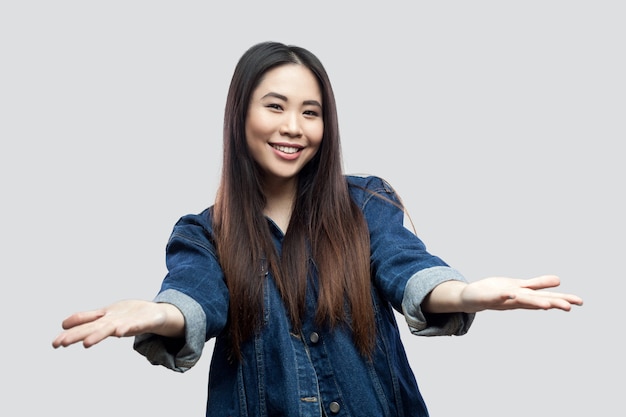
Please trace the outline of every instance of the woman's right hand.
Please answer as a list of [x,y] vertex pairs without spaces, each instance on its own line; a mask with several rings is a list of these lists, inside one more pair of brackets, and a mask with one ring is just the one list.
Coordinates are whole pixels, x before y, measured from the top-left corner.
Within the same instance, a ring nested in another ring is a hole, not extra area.
[[145,333],[153,333],[170,337],[182,337],[184,333],[184,317],[178,308],[171,304],[140,300],[122,300],[101,309],[75,313],[65,319],[62,323],[63,331],[52,342],[53,348],[64,347],[81,342],[86,349],[109,337],[130,337]]

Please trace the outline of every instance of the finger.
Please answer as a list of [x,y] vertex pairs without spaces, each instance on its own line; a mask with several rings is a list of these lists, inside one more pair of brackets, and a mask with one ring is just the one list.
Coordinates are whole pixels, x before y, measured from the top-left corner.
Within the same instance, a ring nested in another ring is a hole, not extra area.
[[133,336],[139,333],[136,326],[130,324],[124,321],[112,319],[113,320],[108,320],[102,323],[94,324],[93,328],[90,329],[89,333],[82,338],[84,348],[88,348],[100,342],[109,337],[115,337],[120,338]]
[[92,322],[100,318],[105,315],[104,309],[99,309],[97,310],[75,313],[63,320],[62,325],[63,329],[70,329],[77,326],[87,323]]
[[53,348],[66,347],[81,342],[86,349],[100,342],[106,338],[115,334],[116,330],[115,326],[109,325],[104,326],[101,324],[88,323],[81,326],[74,327],[69,330],[62,333],[53,341]]
[[580,305],[584,304],[582,298],[572,294],[559,293],[549,292],[538,292],[536,295],[545,297],[553,299],[558,299],[563,300],[571,304],[576,305]]
[[70,330],[63,332],[57,336],[53,342],[53,347],[57,348],[60,347],[66,347],[82,341],[92,332],[85,326],[82,327],[78,326],[70,329]]
[[533,289],[538,290],[536,289],[552,288],[560,286],[560,278],[555,275],[543,275],[537,277],[531,278],[523,281],[522,286],[525,288]]
[[106,329],[100,329],[100,330],[93,332],[86,336],[83,340],[83,345],[85,348],[89,348],[99,343],[108,337],[115,335],[114,329],[104,330]]
[[582,298],[575,295],[567,294],[567,296],[566,300],[572,304],[580,306],[584,305],[582,304],[584,303]]
[[575,294],[560,293],[549,291],[539,291],[529,290],[528,294],[534,297],[541,297],[549,299],[559,300],[563,300],[570,304],[575,305],[583,305],[583,301],[581,297],[574,295]]
[[55,349],[61,347],[66,347],[78,342],[82,341],[81,336],[76,334],[73,330],[72,332],[64,332],[58,335],[54,340],[52,344]]
[[63,342],[64,336],[63,334],[60,334],[53,340],[52,345],[55,349],[60,347],[63,346]]
[[578,297],[562,294],[534,292],[535,293],[519,294],[514,301],[518,304],[518,308],[533,309],[541,309],[545,310],[552,309],[559,309],[565,311],[570,311],[573,303],[577,305]]

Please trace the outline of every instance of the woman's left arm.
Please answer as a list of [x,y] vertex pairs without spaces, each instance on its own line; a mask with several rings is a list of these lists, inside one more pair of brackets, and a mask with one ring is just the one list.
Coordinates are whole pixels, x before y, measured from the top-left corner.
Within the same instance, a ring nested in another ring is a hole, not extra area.
[[544,275],[529,279],[521,279],[502,277],[491,277],[468,283],[457,281],[447,281],[440,284],[432,290],[422,303],[422,309],[429,313],[446,313],[457,312],[474,313],[485,310],[538,309],[560,309],[566,311],[571,310],[572,305],[583,305],[582,299],[575,295],[543,290],[560,286],[560,278],[553,275]]

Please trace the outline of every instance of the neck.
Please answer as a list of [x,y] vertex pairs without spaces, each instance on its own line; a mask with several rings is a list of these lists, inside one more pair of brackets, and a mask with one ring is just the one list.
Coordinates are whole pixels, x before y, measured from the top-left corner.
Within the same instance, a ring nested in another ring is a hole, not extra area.
[[264,184],[264,191],[266,199],[266,203],[263,214],[272,219],[281,230],[286,233],[292,212],[297,186],[296,179],[285,182],[268,184]]

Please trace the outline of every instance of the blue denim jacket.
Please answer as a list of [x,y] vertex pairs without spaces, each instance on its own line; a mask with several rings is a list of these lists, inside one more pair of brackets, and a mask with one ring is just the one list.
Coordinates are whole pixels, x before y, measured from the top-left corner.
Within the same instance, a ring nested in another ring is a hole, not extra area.
[[[350,332],[344,327],[329,329],[317,327],[313,319],[316,303],[311,290],[307,296],[307,313],[300,333],[294,334],[270,270],[265,279],[263,322],[262,329],[242,347],[243,361],[234,363],[229,362],[225,327],[228,313],[229,295],[212,241],[211,210],[182,217],[175,226],[167,246],[166,257],[168,272],[154,301],[172,303],[180,309],[186,320],[185,339],[175,340],[149,334],[136,336],[134,347],[153,364],[184,372],[197,363],[206,340],[216,338],[210,369],[206,416],[352,416],[356,417],[429,416],[403,348],[393,309],[404,315],[412,333],[419,335],[463,335],[468,330],[475,315],[461,313],[430,315],[422,312],[420,305],[427,294],[440,282],[465,279],[439,258],[428,253],[424,245],[404,224],[404,212],[384,198],[399,201],[391,186],[379,178],[347,176],[351,195],[363,212],[369,228],[371,243],[372,294],[377,328],[377,342],[372,360],[365,359],[354,346]],[[269,220],[276,246],[280,249],[283,237],[281,230]],[[365,189],[384,196],[380,198]]]

